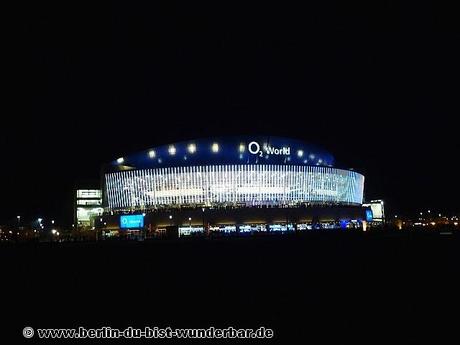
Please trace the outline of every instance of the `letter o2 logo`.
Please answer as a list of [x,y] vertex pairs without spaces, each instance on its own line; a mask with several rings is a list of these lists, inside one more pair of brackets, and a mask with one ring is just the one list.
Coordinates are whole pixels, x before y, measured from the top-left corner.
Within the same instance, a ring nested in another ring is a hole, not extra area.
[[254,141],[248,144],[248,149],[251,154],[259,154],[260,150],[260,144]]

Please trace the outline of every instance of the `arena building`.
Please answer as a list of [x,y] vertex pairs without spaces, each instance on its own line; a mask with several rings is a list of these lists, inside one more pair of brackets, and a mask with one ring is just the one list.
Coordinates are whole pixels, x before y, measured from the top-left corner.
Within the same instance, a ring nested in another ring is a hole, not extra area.
[[343,226],[343,221],[359,223],[369,217],[362,205],[363,200],[364,176],[356,171],[336,168],[333,156],[325,150],[302,141],[279,137],[234,137],[192,140],[156,147],[130,155],[121,157],[103,167],[103,201],[105,214],[103,222],[119,229],[147,229],[151,232],[163,231],[167,228],[177,227],[179,234],[211,231],[240,232],[246,229],[268,231],[275,229],[285,231],[303,228]]

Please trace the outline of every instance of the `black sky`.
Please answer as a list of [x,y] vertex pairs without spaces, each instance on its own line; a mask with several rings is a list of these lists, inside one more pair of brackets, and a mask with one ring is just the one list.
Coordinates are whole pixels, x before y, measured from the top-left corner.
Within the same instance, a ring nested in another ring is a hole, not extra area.
[[0,222],[10,222],[18,213],[26,217],[52,217],[64,222],[71,222],[72,189],[79,180],[98,179],[100,164],[134,151],[187,138],[233,134],[271,134],[303,139],[322,146],[332,152],[340,166],[354,168],[366,175],[366,198],[385,198],[390,209],[407,214],[426,208],[459,212],[458,156],[459,142],[456,126],[458,90],[458,53],[459,33],[454,12],[427,2],[402,3],[394,1],[355,4],[322,2],[302,7],[262,4],[237,6],[233,2],[201,5],[194,3],[152,7],[127,3],[84,6],[65,2],[51,5],[33,3],[13,11],[10,40],[13,46],[9,68],[13,75],[7,93],[1,136],[2,176]]

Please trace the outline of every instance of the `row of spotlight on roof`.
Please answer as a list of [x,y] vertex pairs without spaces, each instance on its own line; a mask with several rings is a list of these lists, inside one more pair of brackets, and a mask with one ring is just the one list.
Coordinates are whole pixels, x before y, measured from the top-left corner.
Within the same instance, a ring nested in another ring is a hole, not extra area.
[[[187,146],[187,150],[189,154],[194,154],[197,150],[196,144],[192,143],[191,143]],[[220,147],[218,143],[213,143],[211,146],[211,152],[215,153],[219,153]],[[176,148],[173,144],[168,147],[168,153],[173,157],[176,153]],[[154,149],[150,149],[147,154],[151,159],[156,158],[156,152]],[[241,153],[245,152],[246,148],[245,144],[240,144],[239,147],[239,152]],[[297,157],[302,158],[304,154],[303,150],[299,149],[297,152]],[[120,164],[124,163],[124,159],[125,158],[121,157],[117,159],[117,163]],[[311,154],[309,156],[310,159],[315,159],[315,155]],[[317,161],[321,164],[322,160]],[[306,164],[306,159],[305,162]]]

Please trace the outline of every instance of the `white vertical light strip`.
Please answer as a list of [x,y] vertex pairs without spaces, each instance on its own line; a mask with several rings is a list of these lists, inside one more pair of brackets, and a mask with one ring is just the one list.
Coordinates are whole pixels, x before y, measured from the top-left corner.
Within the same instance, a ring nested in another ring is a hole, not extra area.
[[120,199],[120,207],[126,207],[125,193],[124,178],[124,172],[122,172],[116,175],[118,175],[118,180],[117,184],[119,185],[120,189],[119,195]]
[[106,193],[107,197],[108,205],[109,210],[112,210],[113,206],[113,200],[111,183],[110,174],[105,174],[105,181]]
[[119,199],[119,195],[120,187],[118,183],[117,184],[118,174],[114,173],[112,175],[111,173],[112,187],[113,189],[112,194],[114,198],[113,202],[114,208],[119,208],[120,206]]
[[112,210],[114,207],[114,203],[113,190],[111,174],[107,174],[105,175],[106,183],[106,191],[107,199],[109,207],[109,210]]

